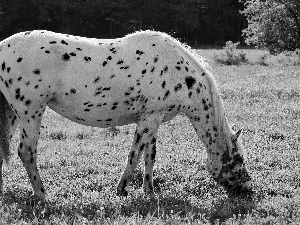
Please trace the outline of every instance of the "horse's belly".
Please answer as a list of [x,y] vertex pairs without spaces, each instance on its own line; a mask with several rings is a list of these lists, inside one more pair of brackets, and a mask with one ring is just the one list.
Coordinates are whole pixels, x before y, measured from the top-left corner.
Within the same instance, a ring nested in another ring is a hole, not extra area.
[[86,108],[86,109],[79,108],[75,110],[73,108],[69,109],[58,104],[52,103],[48,103],[48,107],[53,110],[57,113],[68,119],[77,123],[89,126],[106,128],[105,127],[120,126],[138,122],[138,112],[128,112],[124,110],[120,110],[113,112],[112,110],[98,109],[90,109]]

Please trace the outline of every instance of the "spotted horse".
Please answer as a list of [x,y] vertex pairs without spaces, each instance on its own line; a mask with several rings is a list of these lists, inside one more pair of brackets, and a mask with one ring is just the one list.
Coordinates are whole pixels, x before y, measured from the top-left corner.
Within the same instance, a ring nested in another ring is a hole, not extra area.
[[214,179],[230,193],[251,191],[251,178],[246,170],[244,149],[238,138],[241,132],[234,133],[228,124],[220,96],[213,77],[202,59],[189,48],[167,34],[153,31],[139,31],[119,39],[92,39],[40,30],[15,34],[0,43],[0,93],[1,151],[0,188],[3,193],[2,167],[3,161],[9,161],[9,142],[19,124],[20,138],[18,154],[29,176],[35,195],[44,198],[46,193],[37,168],[37,147],[42,117],[47,106],[59,114],[73,121],[84,125],[104,128],[136,123],[137,125],[132,146],[127,159],[127,164],[117,187],[117,195],[127,196],[133,173],[143,153],[145,166],[143,188],[146,194],[153,195],[153,169],[156,153],[157,130],[162,123],[170,120],[180,112],[184,113],[190,120],[198,136],[206,147],[208,156],[207,169]]

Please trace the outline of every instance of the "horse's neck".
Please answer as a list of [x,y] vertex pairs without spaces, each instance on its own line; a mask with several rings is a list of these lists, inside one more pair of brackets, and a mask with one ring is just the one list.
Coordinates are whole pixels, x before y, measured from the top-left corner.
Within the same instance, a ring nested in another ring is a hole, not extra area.
[[216,84],[212,77],[211,78],[210,80],[209,80],[211,88],[211,98],[213,105],[214,112],[213,115],[213,125],[216,129],[217,136],[216,139],[216,144],[220,146],[214,146],[217,148],[226,148],[231,137],[230,137],[232,132],[227,120],[222,100],[220,95],[216,86]]

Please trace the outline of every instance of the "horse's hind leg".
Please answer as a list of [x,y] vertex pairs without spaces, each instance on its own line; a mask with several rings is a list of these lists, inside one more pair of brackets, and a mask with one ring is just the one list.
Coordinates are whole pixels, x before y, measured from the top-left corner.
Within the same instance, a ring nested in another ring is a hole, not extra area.
[[44,108],[38,117],[30,118],[29,117],[20,119],[20,143],[18,151],[18,154],[21,159],[24,166],[27,172],[35,194],[40,197],[44,198],[45,194],[45,190],[40,177],[39,173],[37,169],[37,147],[42,116],[44,112]]
[[1,147],[0,156],[0,192],[2,195],[3,191],[3,187],[2,170],[3,160],[8,161],[10,153],[9,149],[9,145],[11,138],[13,135],[18,125],[18,119],[11,107],[2,93],[1,91],[0,94],[0,149]]
[[145,166],[144,181],[143,186],[145,193],[149,194],[153,194],[153,183],[152,185],[153,168],[156,151],[156,137],[158,128],[162,122],[165,114],[159,113],[153,113],[151,114],[143,115],[140,121],[138,122],[134,138],[130,152],[128,158],[127,164],[117,187],[117,194],[122,196],[126,196],[128,194],[126,190],[129,186],[132,178],[132,174],[138,164],[144,150]]

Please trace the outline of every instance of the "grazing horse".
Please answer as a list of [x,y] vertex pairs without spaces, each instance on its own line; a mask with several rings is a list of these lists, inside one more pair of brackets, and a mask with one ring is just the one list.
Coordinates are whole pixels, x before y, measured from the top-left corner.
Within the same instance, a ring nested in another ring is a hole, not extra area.
[[138,164],[143,152],[145,164],[143,187],[145,193],[153,195],[153,169],[156,152],[157,129],[164,122],[170,120],[180,112],[184,113],[190,120],[198,136],[206,147],[208,156],[207,169],[214,179],[230,193],[251,191],[251,178],[246,170],[244,150],[238,138],[241,132],[234,133],[228,124],[220,96],[213,78],[202,60],[189,48],[167,34],[151,31],[136,32],[119,39],[92,39],[44,31],[21,32],[0,42],[0,150],[0,188],[3,193],[2,166],[3,160],[9,160],[9,142],[19,124],[20,138],[18,153],[27,172],[35,194],[43,198],[46,193],[37,168],[37,146],[42,117],[47,106],[59,114],[73,121],[84,125],[104,128],[136,123],[137,125],[132,146],[127,159],[127,164],[117,187],[117,194],[125,197],[134,170]]

